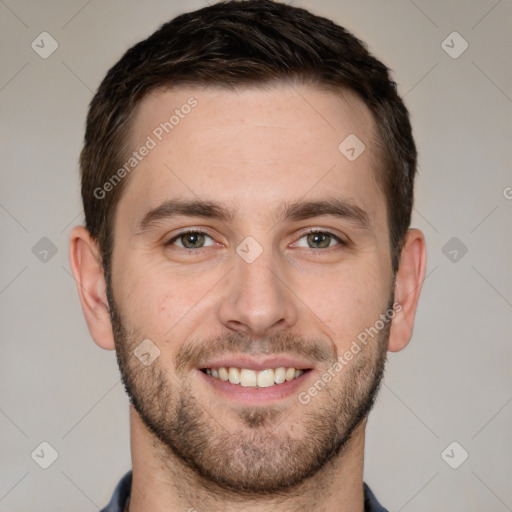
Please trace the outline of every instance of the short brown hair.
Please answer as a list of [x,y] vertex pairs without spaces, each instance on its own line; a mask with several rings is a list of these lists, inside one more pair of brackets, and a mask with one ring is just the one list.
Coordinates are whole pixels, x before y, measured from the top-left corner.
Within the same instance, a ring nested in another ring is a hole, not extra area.
[[80,157],[82,198],[84,207],[86,228],[99,245],[105,274],[110,279],[116,208],[127,180],[123,180],[101,199],[94,191],[103,186],[123,163],[130,151],[129,130],[135,108],[146,94],[157,89],[179,86],[212,86],[230,89],[239,86],[297,83],[340,92],[346,90],[356,93],[365,103],[373,114],[377,129],[379,151],[382,161],[376,170],[386,200],[393,273],[397,270],[405,236],[410,224],[417,155],[407,110],[396,90],[396,85],[390,78],[388,68],[368,52],[366,45],[342,27],[330,20],[313,14],[307,10],[268,0],[235,1],[231,0],[180,15],[163,25],[149,37],[130,48],[108,72],[92,100],[88,112],[84,145]]

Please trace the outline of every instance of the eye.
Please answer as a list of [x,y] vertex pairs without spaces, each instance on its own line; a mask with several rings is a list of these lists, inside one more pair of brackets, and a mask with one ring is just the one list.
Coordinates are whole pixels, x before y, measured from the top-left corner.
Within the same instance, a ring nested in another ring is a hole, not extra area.
[[[310,248],[315,249],[326,249],[334,245],[347,245],[342,239],[332,233],[328,231],[316,230],[311,230],[300,238],[299,241],[305,238],[305,245],[298,242],[292,245],[294,246]],[[332,244],[332,242],[337,242],[337,244]]]
[[[339,237],[329,231],[321,230],[312,230],[300,237],[299,241],[291,245],[297,247],[302,247],[314,249],[327,249],[335,245],[340,245],[345,246],[348,244]],[[190,250],[199,249],[210,246],[217,245],[211,236],[204,232],[196,230],[188,230],[175,236],[166,243],[166,246],[175,246]],[[211,243],[206,243],[208,238]],[[306,242],[299,242],[304,239]]]
[[[187,249],[198,249],[209,246],[215,245],[214,241],[206,232],[196,231],[190,230],[179,234],[171,239],[166,243],[167,246],[171,245],[175,245]],[[209,239],[213,242],[209,244],[204,244],[206,239]]]

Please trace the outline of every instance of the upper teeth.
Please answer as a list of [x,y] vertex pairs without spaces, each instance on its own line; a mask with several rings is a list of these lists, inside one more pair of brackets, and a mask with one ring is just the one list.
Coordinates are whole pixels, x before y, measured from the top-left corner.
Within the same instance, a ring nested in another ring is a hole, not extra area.
[[218,368],[208,368],[205,370],[207,374],[224,381],[228,381],[233,384],[239,384],[245,387],[268,387],[276,384],[280,384],[298,377],[305,372],[302,370],[297,370],[291,367],[287,368],[283,367],[272,369],[266,369],[259,371],[254,371],[246,368],[228,367],[220,367]]

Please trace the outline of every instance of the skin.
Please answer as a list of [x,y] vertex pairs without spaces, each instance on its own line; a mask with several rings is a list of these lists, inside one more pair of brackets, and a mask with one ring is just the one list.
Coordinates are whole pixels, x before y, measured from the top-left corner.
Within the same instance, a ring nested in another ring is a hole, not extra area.
[[[397,275],[392,275],[385,198],[373,171],[379,160],[374,141],[375,125],[367,106],[349,92],[341,96],[306,87],[282,86],[264,89],[181,89],[153,92],[139,103],[130,136],[138,148],[159,124],[193,96],[199,104],[141,162],[129,177],[116,213],[110,305],[97,245],[83,226],[74,227],[70,241],[70,261],[90,334],[99,347],[116,351],[129,399],[133,477],[130,511],[201,510],[242,511],[363,510],[363,470],[365,418],[381,378],[386,352],[402,350],[410,340],[426,264],[425,236],[416,228],[408,231]],[[270,405],[246,404],[225,399],[197,371],[200,358],[243,353],[256,357],[279,353],[308,359],[314,369],[296,392]],[[297,221],[280,219],[271,212],[283,202],[349,198],[367,212],[372,229],[365,230],[351,220],[322,215]],[[145,213],[165,200],[178,198],[215,201],[235,211],[231,221],[185,216],[163,219],[141,233],[136,226]],[[361,332],[372,326],[394,302],[400,306],[385,327],[305,405],[297,399],[342,356]],[[340,153],[337,146],[351,133],[365,143],[366,149],[353,163]],[[188,251],[179,245],[187,241],[177,237],[186,227],[206,232],[205,247]],[[132,354],[143,339],[150,339],[160,351],[159,357],[147,367]],[[238,245],[251,235],[264,251],[250,264],[235,252]],[[307,228],[329,231],[349,244],[327,238],[327,248],[313,250]]]

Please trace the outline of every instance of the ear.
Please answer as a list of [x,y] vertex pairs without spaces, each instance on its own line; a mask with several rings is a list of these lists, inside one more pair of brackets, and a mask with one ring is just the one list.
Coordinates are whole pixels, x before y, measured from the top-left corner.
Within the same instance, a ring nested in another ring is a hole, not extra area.
[[415,314],[425,274],[426,264],[426,247],[423,233],[418,229],[413,228],[408,230],[401,253],[400,262],[395,281],[395,303],[394,308],[396,313],[392,320],[388,346],[388,350],[392,352],[400,351],[408,344],[412,336]]
[[76,284],[84,316],[90,333],[96,344],[105,350],[114,350],[115,347],[106,292],[106,284],[98,245],[84,226],[75,226],[72,231],[70,237],[69,257],[70,265]]

